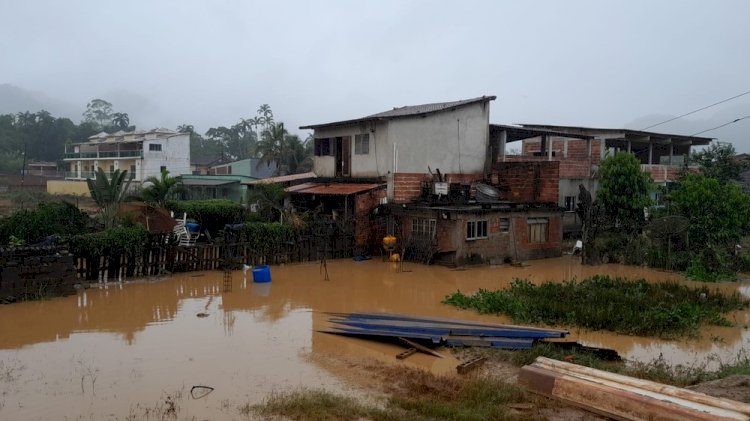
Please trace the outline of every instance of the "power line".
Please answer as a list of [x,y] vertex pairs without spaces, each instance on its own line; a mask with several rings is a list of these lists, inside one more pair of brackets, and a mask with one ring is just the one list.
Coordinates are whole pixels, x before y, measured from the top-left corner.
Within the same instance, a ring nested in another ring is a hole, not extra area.
[[707,129],[691,135],[689,136],[695,136],[700,134],[718,129],[724,127],[728,125],[733,124],[746,119],[750,118],[750,115],[748,115],[731,121],[713,128]]
[[750,91],[747,91],[740,94],[734,96],[709,105],[689,112],[652,125],[641,129],[642,131],[676,120],[681,118],[704,110],[715,106],[732,100],[741,97],[745,95],[750,94]]

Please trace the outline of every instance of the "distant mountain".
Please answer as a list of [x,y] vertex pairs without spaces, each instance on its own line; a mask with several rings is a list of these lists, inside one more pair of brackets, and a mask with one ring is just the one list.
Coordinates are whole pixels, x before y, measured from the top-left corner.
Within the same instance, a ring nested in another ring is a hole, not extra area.
[[80,121],[81,115],[86,106],[78,107],[59,100],[48,98],[43,94],[31,91],[9,84],[0,84],[0,114],[14,114],[20,112],[36,112],[41,110],[45,110],[57,117],[67,117],[76,122]]

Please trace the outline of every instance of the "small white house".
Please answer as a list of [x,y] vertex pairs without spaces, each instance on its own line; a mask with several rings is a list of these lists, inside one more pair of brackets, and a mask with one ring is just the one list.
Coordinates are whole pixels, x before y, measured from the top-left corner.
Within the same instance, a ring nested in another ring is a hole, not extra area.
[[399,184],[399,179],[407,179],[411,176],[420,177],[428,172],[428,167],[433,171],[439,170],[444,174],[464,175],[473,174],[481,175],[485,172],[488,159],[490,101],[495,100],[496,96],[484,96],[465,100],[400,107],[356,119],[304,126],[300,129],[314,129],[314,172],[319,177],[352,178],[386,178],[389,198],[394,197],[394,184]]
[[103,132],[90,137],[87,142],[77,143],[67,147],[64,160],[67,166],[66,173],[66,180],[82,180],[93,177],[99,167],[110,175],[116,170],[127,170],[134,181],[140,182],[151,176],[159,177],[162,170],[167,169],[173,176],[190,172],[190,135],[163,128],[158,128],[148,131],[139,130],[128,132],[120,131],[110,134]]

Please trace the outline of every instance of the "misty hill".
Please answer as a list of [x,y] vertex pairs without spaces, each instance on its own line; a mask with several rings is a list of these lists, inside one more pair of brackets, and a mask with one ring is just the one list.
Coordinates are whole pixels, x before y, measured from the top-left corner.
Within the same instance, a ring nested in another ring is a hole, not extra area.
[[0,114],[12,114],[29,111],[33,113],[41,110],[45,110],[56,116],[65,117],[69,118],[74,121],[79,121],[82,113],[85,108],[85,103],[81,106],[77,106],[55,99],[47,97],[43,94],[31,91],[9,84],[0,84]]

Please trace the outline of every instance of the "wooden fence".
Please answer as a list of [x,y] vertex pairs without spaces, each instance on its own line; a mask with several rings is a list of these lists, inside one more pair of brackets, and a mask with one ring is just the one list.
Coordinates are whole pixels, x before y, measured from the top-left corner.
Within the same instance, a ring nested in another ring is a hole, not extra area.
[[241,268],[242,264],[254,265],[261,264],[274,264],[311,261],[318,261],[324,256],[328,259],[351,257],[354,253],[354,235],[339,233],[327,238],[305,235],[283,244],[277,244],[264,251],[256,250],[248,243],[198,243],[194,246],[186,247],[170,244],[160,240],[153,242],[136,255],[74,256],[74,263],[78,279],[82,281],[115,282],[128,278],[164,275],[169,273],[223,269],[227,266],[234,269]]

